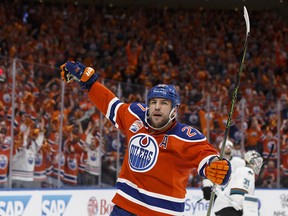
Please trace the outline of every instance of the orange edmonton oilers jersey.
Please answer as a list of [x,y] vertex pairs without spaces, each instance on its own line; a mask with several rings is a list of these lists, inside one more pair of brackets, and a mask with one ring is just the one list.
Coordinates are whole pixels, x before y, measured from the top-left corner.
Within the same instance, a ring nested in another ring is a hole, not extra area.
[[46,168],[47,168],[46,164],[46,160],[45,160],[47,156],[42,152],[44,151],[37,151],[35,154],[35,158],[34,175],[34,180],[45,180],[46,178]]
[[170,129],[161,134],[151,133],[145,121],[146,105],[139,103],[126,104],[121,101],[109,90],[98,82],[95,82],[89,92],[89,97],[95,104],[100,111],[118,128],[127,135],[128,145],[127,150],[117,182],[117,191],[112,202],[132,213],[142,216],[183,215],[187,181],[191,168],[197,168],[200,175],[204,176],[204,171],[206,164],[211,156],[218,155],[217,151],[200,132],[190,126],[179,123],[175,123]]
[[1,184],[7,181],[8,170],[9,166],[10,150],[10,149],[7,145],[3,145],[5,146],[0,147],[0,184]]

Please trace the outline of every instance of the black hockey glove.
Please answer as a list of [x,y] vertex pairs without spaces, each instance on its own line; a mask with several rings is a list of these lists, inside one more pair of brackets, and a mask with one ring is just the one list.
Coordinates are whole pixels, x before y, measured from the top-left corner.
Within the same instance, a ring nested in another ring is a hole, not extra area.
[[212,189],[212,187],[204,187],[202,188],[203,194],[203,196],[205,200],[210,200]]

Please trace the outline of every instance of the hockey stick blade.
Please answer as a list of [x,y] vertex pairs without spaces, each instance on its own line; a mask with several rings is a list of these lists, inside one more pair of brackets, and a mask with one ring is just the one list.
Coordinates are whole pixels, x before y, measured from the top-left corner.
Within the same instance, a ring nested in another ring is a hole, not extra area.
[[[246,8],[244,5],[244,16],[246,27],[246,34],[245,38],[243,54],[238,73],[237,74],[236,80],[236,84],[232,94],[232,99],[229,114],[228,112],[228,117],[224,134],[223,142],[222,143],[220,155],[220,159],[222,159],[224,154],[224,150],[226,145],[226,141],[229,133],[232,117],[233,111],[234,111],[234,107],[237,97],[238,89],[240,85],[240,80],[242,71],[243,71],[245,56],[246,56],[247,44],[248,38],[250,31],[250,22],[248,13]],[[210,216],[212,208],[215,195],[215,189],[216,185],[214,183],[211,194],[209,205],[207,213],[207,216]]]
[[244,7],[244,17],[246,25],[246,37],[249,35],[250,31],[250,24],[248,12],[245,6]]

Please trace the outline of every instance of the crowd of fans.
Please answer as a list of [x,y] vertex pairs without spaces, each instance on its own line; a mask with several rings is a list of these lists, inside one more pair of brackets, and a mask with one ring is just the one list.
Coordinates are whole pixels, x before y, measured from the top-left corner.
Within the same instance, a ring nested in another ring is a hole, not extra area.
[[[121,8],[55,4],[21,4],[17,2],[5,1],[0,7],[0,84],[1,90],[0,113],[1,118],[0,141],[0,154],[8,156],[0,159],[0,170],[5,170],[0,176],[0,182],[3,186],[7,183],[8,163],[10,153],[9,142],[14,134],[13,144],[12,173],[14,187],[55,187],[60,179],[62,185],[98,185],[101,172],[101,182],[111,186],[115,183],[118,166],[116,162],[121,160],[125,150],[125,137],[112,128],[108,121],[100,116],[86,96],[73,85],[66,85],[64,90],[74,93],[64,94],[64,116],[61,124],[61,95],[62,87],[58,67],[68,60],[76,60],[95,68],[110,88],[126,102],[139,101],[145,102],[145,88],[149,88],[158,83],[168,83],[176,85],[181,95],[180,121],[190,124],[209,136],[210,142],[217,146],[223,137],[230,104],[230,99],[243,50],[244,37],[246,32],[241,10],[208,10],[204,8],[194,9],[169,9]],[[238,156],[242,156],[241,144],[244,140],[244,150],[256,149],[264,158],[270,158],[259,177],[258,186],[275,188],[277,180],[277,152],[280,148],[280,166],[281,187],[288,187],[287,177],[288,173],[288,62],[288,25],[274,11],[250,11],[251,28],[248,48],[238,96],[237,105],[234,112],[229,137],[238,149]],[[12,111],[12,61],[18,59],[16,66],[16,109]],[[187,186],[199,186],[200,179],[194,174]],[[12,116],[15,117],[13,135],[10,128]],[[63,129],[59,135],[61,125]],[[277,121],[279,117],[280,127]]]

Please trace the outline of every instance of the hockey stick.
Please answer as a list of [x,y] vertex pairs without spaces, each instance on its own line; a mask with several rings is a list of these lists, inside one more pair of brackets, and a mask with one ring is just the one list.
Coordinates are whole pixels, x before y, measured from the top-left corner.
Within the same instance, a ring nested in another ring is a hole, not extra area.
[[[264,169],[264,167],[268,162],[273,152],[275,144],[274,146],[274,143],[271,147],[269,154],[263,161],[262,166],[258,175],[260,179],[262,173]],[[259,180],[258,178],[258,182],[259,184]]]
[[274,148],[274,146],[276,145],[272,144],[269,154],[264,160],[263,163],[263,165],[267,164],[268,160],[269,160],[273,152]]
[[203,199],[204,201],[204,198],[200,198],[196,203],[197,204],[201,202]]
[[[240,85],[240,80],[244,65],[244,62],[247,48],[249,32],[250,32],[250,25],[249,16],[246,8],[244,5],[244,16],[246,27],[246,35],[245,39],[243,55],[242,58],[238,73],[237,74],[236,81],[234,89],[232,93],[232,99],[229,114],[228,112],[228,117],[224,134],[223,145],[222,143],[220,155],[220,160],[223,159],[223,156],[226,142],[229,132],[230,127],[235,104],[237,97],[238,89]],[[214,201],[215,193],[215,184],[211,193],[211,195],[208,209],[207,216],[210,216],[213,202]]]

